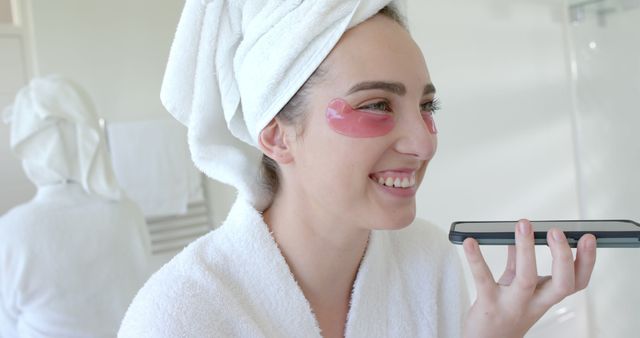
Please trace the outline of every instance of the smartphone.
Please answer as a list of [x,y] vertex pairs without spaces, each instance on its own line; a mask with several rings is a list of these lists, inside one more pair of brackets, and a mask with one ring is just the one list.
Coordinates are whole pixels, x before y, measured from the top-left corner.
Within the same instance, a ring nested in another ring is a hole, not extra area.
[[[595,235],[597,242],[597,247],[622,248],[640,247],[640,224],[630,220],[609,220],[551,220],[531,221],[536,245],[547,245],[547,231],[552,228],[558,228],[564,231],[570,246],[575,248],[581,236],[589,233]],[[480,245],[515,245],[514,232],[517,221],[459,221],[452,223],[449,234],[449,240],[455,244],[461,244],[466,238],[471,237],[476,239]]]

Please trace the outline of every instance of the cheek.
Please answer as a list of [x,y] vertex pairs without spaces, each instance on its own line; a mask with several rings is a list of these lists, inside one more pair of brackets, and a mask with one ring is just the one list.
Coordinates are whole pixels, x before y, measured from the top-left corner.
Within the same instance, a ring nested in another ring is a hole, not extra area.
[[304,177],[305,184],[314,188],[325,202],[331,204],[348,202],[352,204],[355,196],[361,196],[367,187],[371,169],[381,157],[381,146],[375,146],[375,141],[341,137],[326,127],[314,139],[319,141],[312,143],[311,138],[307,139],[304,157],[304,164],[301,168],[301,173]]
[[392,115],[386,114],[380,114],[353,109],[346,101],[339,99],[334,99],[328,105],[325,116],[329,126],[333,131],[346,136],[357,138],[365,138],[382,136],[390,132],[395,127],[395,122]]

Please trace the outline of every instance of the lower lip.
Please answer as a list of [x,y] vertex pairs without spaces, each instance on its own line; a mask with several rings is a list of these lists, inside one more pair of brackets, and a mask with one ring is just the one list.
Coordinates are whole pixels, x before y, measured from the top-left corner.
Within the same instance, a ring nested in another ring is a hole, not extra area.
[[376,182],[371,179],[374,185],[375,185],[380,189],[386,193],[393,195],[393,196],[405,198],[414,197],[416,193],[416,186],[411,187],[407,188],[398,188],[382,185]]

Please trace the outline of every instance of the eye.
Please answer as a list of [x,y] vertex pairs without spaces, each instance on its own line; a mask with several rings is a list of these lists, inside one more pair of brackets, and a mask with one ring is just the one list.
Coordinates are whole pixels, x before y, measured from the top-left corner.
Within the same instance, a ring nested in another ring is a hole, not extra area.
[[439,100],[436,99],[431,101],[423,103],[420,106],[421,112],[426,112],[430,114],[435,114],[435,112],[441,108]]
[[387,112],[391,112],[390,104],[388,102],[384,101],[380,101],[376,102],[359,107],[358,110],[369,110]]

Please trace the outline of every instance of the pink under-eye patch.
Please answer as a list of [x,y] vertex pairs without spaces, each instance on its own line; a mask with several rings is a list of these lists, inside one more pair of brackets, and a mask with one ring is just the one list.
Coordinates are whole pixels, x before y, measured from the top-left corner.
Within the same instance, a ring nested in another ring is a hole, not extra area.
[[361,138],[382,136],[390,132],[395,127],[395,121],[393,115],[389,114],[371,112],[363,110],[358,110],[353,108],[345,101],[341,99],[334,99],[329,104],[326,111],[326,118],[331,129],[340,134],[351,137]]
[[423,111],[422,116],[431,134],[437,134],[438,131],[437,130],[433,116],[434,115],[430,112],[424,112]]

